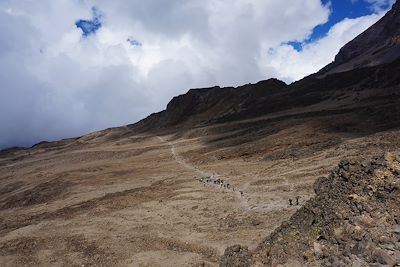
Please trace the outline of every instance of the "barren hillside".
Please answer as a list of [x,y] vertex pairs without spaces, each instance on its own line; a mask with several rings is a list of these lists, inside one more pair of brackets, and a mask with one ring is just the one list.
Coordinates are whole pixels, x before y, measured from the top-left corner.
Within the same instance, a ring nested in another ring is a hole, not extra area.
[[[0,151],[0,266],[217,266],[222,262],[223,266],[298,264],[345,266],[356,258],[340,255],[349,243],[362,264],[384,264],[382,259],[372,258],[356,251],[362,240],[344,239],[337,244],[333,242],[337,222],[345,234],[359,224],[353,208],[358,206],[357,199],[366,197],[374,210],[367,216],[378,217],[377,209],[387,206],[390,222],[375,225],[378,229],[364,229],[372,239],[373,249],[384,250],[383,259],[388,263],[386,247],[374,239],[381,233],[397,230],[394,217],[398,212],[398,186],[386,194],[383,203],[377,193],[398,180],[397,159],[386,158],[386,165],[371,165],[371,173],[358,163],[389,152],[397,153],[400,142],[400,60],[389,63],[360,67],[325,76],[313,75],[290,85],[274,79],[235,88],[214,88],[192,90],[171,100],[166,110],[150,116],[135,124],[92,133],[81,137],[36,145],[31,148],[16,148]],[[361,183],[350,187],[341,174],[345,164]],[[334,208],[341,208],[349,219],[347,227],[339,217],[329,221],[325,215],[333,216]],[[370,198],[364,190],[373,181],[377,189]],[[350,164],[343,163],[329,176],[333,168],[346,158]],[[313,217],[317,222],[310,226],[303,222]],[[322,203],[333,210],[319,209]],[[387,243],[397,248],[398,240]],[[390,171],[387,181],[384,174],[386,170]],[[324,257],[328,252],[337,258]]]

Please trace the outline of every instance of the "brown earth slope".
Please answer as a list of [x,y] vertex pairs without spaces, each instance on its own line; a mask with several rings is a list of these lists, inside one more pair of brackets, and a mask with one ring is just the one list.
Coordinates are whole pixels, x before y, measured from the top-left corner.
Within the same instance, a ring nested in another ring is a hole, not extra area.
[[[165,111],[152,115],[136,124],[93,133],[77,138],[48,143],[44,142],[27,149],[16,148],[0,151],[0,266],[38,265],[43,266],[218,266],[226,248],[239,243],[250,248],[244,258],[265,263],[284,262],[286,258],[270,258],[262,252],[269,251],[275,256],[286,243],[278,243],[269,247],[266,236],[277,231],[290,230],[287,225],[277,228],[299,209],[318,207],[315,201],[305,202],[314,196],[313,184],[319,177],[328,175],[330,171],[341,159],[358,160],[397,150],[400,144],[400,61],[387,64],[362,68],[320,77],[313,75],[291,85],[275,80],[270,80],[237,88],[216,88],[192,90],[172,100]],[[295,248],[303,253],[300,258],[292,258],[297,262],[305,262],[304,253],[311,262],[319,263],[320,259],[314,259],[313,251],[336,251],[328,234],[312,244],[311,250],[307,243]],[[372,262],[368,257],[355,253],[361,262]],[[299,196],[299,205],[289,205],[289,200]],[[293,225],[310,231],[315,228],[297,223]],[[214,184],[216,179],[225,181],[223,187]],[[291,250],[281,255],[292,260]],[[339,263],[349,260],[337,254]],[[350,168],[359,168],[362,175],[362,167],[356,164]],[[270,240],[278,240],[273,233]],[[233,252],[242,251],[237,246]],[[337,183],[339,190],[343,184]],[[324,263],[330,263],[329,257]]]
[[[96,266],[217,266],[226,247],[239,243],[252,249],[285,221],[313,195],[313,183],[320,177],[326,175],[344,156],[353,159],[366,158],[389,151],[396,151],[400,144],[399,119],[399,64],[394,64],[358,70],[320,79],[306,79],[295,84],[297,89],[286,88],[273,94],[274,101],[279,101],[278,93],[286,96],[277,104],[265,105],[266,114],[254,117],[243,116],[215,118],[214,122],[197,125],[188,119],[172,128],[160,128],[156,131],[140,132],[135,125],[106,130],[78,138],[50,143],[41,143],[30,149],[15,149],[1,152],[0,159],[0,261],[2,266],[41,265]],[[209,183],[204,185],[198,180],[211,176],[218,177],[235,187],[236,191],[216,187]],[[300,196],[299,206],[290,206],[288,200]],[[244,191],[243,198],[237,190]]]

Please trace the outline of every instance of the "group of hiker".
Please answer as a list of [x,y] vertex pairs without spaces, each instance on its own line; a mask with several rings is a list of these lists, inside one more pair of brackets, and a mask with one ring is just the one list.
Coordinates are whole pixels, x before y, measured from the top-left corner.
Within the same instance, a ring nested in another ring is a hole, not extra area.
[[[222,179],[216,178],[218,179],[213,178],[213,176],[207,176],[209,177],[204,177],[200,179],[199,178],[199,182],[203,184],[203,188],[204,187],[207,185],[212,185],[222,189],[225,190],[225,189],[230,190],[234,192],[238,192],[242,198],[244,194],[243,191],[235,189],[235,187]],[[297,195],[295,199],[289,198],[289,206],[299,206],[300,204],[300,197],[298,196]]]
[[294,204],[292,199],[289,199],[289,204],[290,206],[297,205],[295,206],[301,205],[299,203],[300,197],[298,196],[296,196],[295,200],[296,200]]
[[225,189],[230,190],[234,192],[239,192],[242,198],[244,194],[243,191],[235,189],[235,187],[229,183],[223,180],[218,178],[216,179],[211,176],[209,177],[204,177],[200,179],[199,178],[199,182],[203,184],[204,188],[207,184],[210,184],[218,187],[222,189]]

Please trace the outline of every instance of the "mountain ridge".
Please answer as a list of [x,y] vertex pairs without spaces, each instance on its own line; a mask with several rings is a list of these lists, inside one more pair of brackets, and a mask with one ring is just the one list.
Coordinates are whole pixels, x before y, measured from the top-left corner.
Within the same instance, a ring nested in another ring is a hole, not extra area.
[[80,137],[51,142],[41,142],[28,149],[12,149],[0,151],[0,262],[5,266],[202,266],[206,267],[227,266],[280,266],[366,266],[370,263],[376,266],[398,263],[399,227],[399,179],[400,157],[387,151],[398,152],[400,145],[400,60],[373,66],[366,66],[320,76],[315,74],[289,85],[277,80],[269,80],[236,88],[222,88],[194,89],[171,100],[166,110],[152,115],[135,124],[98,131]]
[[322,69],[317,74],[321,77],[334,73],[347,71],[356,68],[380,65],[381,64],[392,62],[400,58],[400,22],[399,18],[400,14],[400,2],[396,1],[388,12],[377,22],[351,41],[341,48],[334,61]]
[[[197,124],[208,124],[259,116],[300,105],[301,98],[305,105],[312,98],[318,98],[321,102],[323,99],[317,96],[318,92],[312,92],[312,89],[304,90],[304,84],[310,83],[311,87],[315,85],[320,88],[327,83],[337,83],[333,77],[337,77],[343,81],[343,77],[354,74],[356,76],[345,78],[359,80],[360,74],[362,78],[370,75],[375,76],[380,70],[382,65],[400,61],[400,1],[396,1],[390,11],[382,18],[372,26],[343,47],[335,58],[335,61],[319,71],[289,85],[284,86],[282,81],[282,86],[271,84],[272,82],[279,83],[277,79],[262,81],[254,85],[250,84],[238,87],[234,90],[243,90],[238,95],[241,99],[235,99],[230,109],[216,111],[214,106],[218,105],[218,100],[223,101],[224,97],[229,98],[231,88],[223,88],[217,87],[196,89],[198,98],[212,103],[208,107],[210,111],[207,115],[204,108],[199,107],[200,102],[193,101],[193,89],[182,95],[173,98],[167,106],[166,110],[153,114],[132,126],[139,131],[145,131],[164,128],[168,126],[175,126],[180,123],[187,124],[191,127]],[[278,97],[287,98],[299,97],[298,100],[282,102]],[[220,91],[213,95],[216,99],[210,101],[209,90]],[[294,93],[290,95],[287,91],[292,92],[299,89],[304,94]],[[261,91],[252,96],[252,89]],[[382,81],[391,79],[388,74]],[[306,94],[310,99],[303,99]],[[338,77],[336,73],[344,73]],[[193,123],[185,123],[191,119]],[[372,57],[367,59],[365,54]],[[355,63],[355,59],[362,62]],[[206,116],[197,116],[201,113]],[[273,104],[279,106],[274,108]],[[243,109],[242,105],[247,105]],[[180,114],[178,119],[176,114]],[[195,110],[199,111],[196,115]],[[373,83],[370,78],[369,82]]]
[[[278,92],[281,90],[303,87],[301,84],[335,74],[349,72],[355,69],[369,69],[374,66],[379,73],[379,65],[389,64],[400,60],[400,5],[400,1],[396,0],[392,8],[384,17],[343,47],[335,58],[334,62],[330,63],[319,71],[289,85],[275,78],[261,81],[255,84],[249,84],[236,87],[223,87],[215,86],[207,88],[190,89],[187,93],[172,98],[164,111],[154,113],[133,124],[127,125],[132,131],[139,132],[165,130],[169,127],[192,127],[196,125],[204,125],[260,116],[286,108],[291,104],[281,102],[278,98],[287,92]],[[362,57],[365,53],[374,55],[374,61],[368,60],[363,63],[353,63],[354,59]],[[277,107],[266,108],[267,102],[279,103]],[[25,148],[16,147],[1,149],[0,151],[5,151]],[[333,78],[329,78],[325,81],[320,81],[322,85]],[[33,147],[48,141],[43,141],[31,146]],[[291,103],[296,106],[301,104]],[[113,129],[109,128],[103,131]],[[67,138],[66,140],[76,138]],[[306,95],[308,92],[303,91]]]

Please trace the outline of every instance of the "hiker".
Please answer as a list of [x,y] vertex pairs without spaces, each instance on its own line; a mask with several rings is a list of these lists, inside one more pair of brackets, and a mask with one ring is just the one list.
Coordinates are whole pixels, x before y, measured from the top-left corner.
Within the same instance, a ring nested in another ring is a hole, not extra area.
[[243,196],[243,191],[239,191],[241,196],[242,198]]
[[293,199],[289,199],[289,205],[292,206],[293,205],[292,200]]
[[228,182],[227,187],[229,190],[230,185]]
[[296,205],[299,205],[299,198],[301,197],[297,196],[296,197]]

